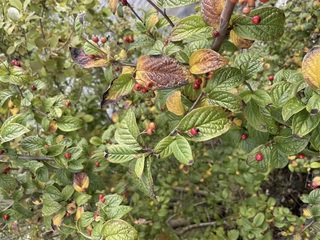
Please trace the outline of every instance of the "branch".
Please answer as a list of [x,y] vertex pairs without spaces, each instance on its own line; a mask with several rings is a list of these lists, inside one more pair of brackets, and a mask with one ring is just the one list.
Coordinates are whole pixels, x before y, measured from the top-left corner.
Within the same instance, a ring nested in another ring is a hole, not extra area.
[[219,31],[219,35],[215,40],[212,45],[212,50],[217,51],[218,51],[222,43],[226,36],[230,19],[233,12],[236,4],[231,2],[230,0],[227,0],[224,7],[223,11],[221,15]]
[[177,235],[182,235],[186,233],[188,231],[192,230],[196,228],[201,228],[211,226],[213,226],[217,223],[215,222],[206,222],[208,223],[204,223],[194,224],[186,227],[177,232],[179,234]]
[[146,1],[150,3],[148,4],[150,4],[164,17],[169,23],[171,27],[174,27],[174,23],[172,22],[168,16],[165,11],[161,10],[157,5],[152,2],[152,0],[148,0]]
[[[32,160],[47,161],[54,161],[54,158],[41,156],[37,157],[38,156],[33,156],[18,154],[17,157],[19,159]],[[0,160],[7,158],[8,158],[8,156],[4,154],[2,155],[0,155]]]

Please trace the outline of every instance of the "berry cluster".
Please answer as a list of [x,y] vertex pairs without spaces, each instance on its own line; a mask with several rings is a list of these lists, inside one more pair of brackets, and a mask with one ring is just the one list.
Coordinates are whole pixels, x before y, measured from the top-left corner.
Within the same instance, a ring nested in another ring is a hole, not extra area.
[[11,62],[11,65],[14,66],[21,67],[21,64],[19,60],[15,58],[15,60],[14,58]]
[[193,89],[198,90],[200,87],[202,83],[202,79],[201,78],[197,78],[195,81],[194,86],[193,84]]
[[127,43],[131,43],[135,41],[134,40],[133,36],[124,36],[123,41]]
[[150,122],[148,125],[146,130],[145,131],[146,134],[150,136],[153,134],[154,134],[154,133],[156,129],[156,124],[154,122]]
[[152,81],[147,81],[145,84],[145,86],[140,85],[142,84],[136,83],[134,85],[134,90],[138,92],[141,91],[143,93],[147,93],[148,91],[148,90],[152,89],[152,88],[154,85]]
[[92,39],[93,42],[98,43],[99,41],[100,40],[101,43],[103,44],[107,42],[108,41],[108,37],[102,37],[99,39],[100,38],[97,36],[93,36]]
[[[239,4],[244,5],[246,6],[242,9],[242,12],[245,14],[249,14],[251,12],[251,8],[256,6],[255,5],[256,0],[230,0],[231,2],[235,4],[239,2]],[[268,0],[260,0],[261,3],[265,3],[269,1]]]

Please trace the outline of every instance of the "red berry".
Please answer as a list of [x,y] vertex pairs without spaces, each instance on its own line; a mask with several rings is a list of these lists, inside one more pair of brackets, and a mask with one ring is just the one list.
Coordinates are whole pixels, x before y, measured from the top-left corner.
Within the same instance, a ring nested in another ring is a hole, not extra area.
[[196,83],[194,83],[193,88],[193,89],[198,90],[200,87],[200,85]]
[[71,153],[70,152],[66,152],[64,155],[64,156],[66,159],[70,159],[71,157]]
[[100,40],[102,44],[103,43],[106,43],[108,39],[109,38],[103,37],[102,36]]
[[252,18],[252,23],[256,25],[258,25],[260,23],[261,19],[262,18],[258,15],[257,15],[253,17]]
[[105,203],[106,199],[105,201],[105,198],[103,198],[99,200],[103,203]]
[[167,45],[168,45],[170,41],[168,40],[170,39],[165,39],[164,44]]
[[0,155],[3,155],[5,151],[4,150],[0,150]]
[[263,159],[263,154],[261,153],[257,153],[255,156],[255,160],[258,161],[262,161]]
[[156,124],[154,122],[150,122],[148,125],[148,128],[153,130],[156,129]]
[[104,198],[104,194],[99,194],[99,198],[100,200]]
[[37,89],[38,88],[34,85],[32,85],[31,89],[32,91],[36,91]]
[[145,130],[146,134],[150,136],[154,133],[154,129],[148,128],[146,131]]
[[305,157],[306,156],[302,153],[301,152],[298,156],[299,159],[304,159]]
[[197,78],[195,81],[195,84],[201,85],[202,83],[202,79],[201,78]]
[[93,54],[88,54],[88,57],[91,59],[95,59],[95,55]]
[[127,0],[123,0],[121,1],[123,5],[128,5],[128,4]]
[[191,129],[190,130],[191,135],[196,136],[197,136],[200,130],[197,128],[194,127]]
[[133,37],[129,37],[128,42],[129,40],[129,44],[130,43],[134,42],[134,38]]
[[95,162],[95,166],[98,167],[100,167],[100,163],[99,162]]
[[242,134],[241,137],[242,140],[246,140],[248,137],[248,135],[246,134]]
[[141,89],[142,94],[143,93],[147,93],[148,91],[148,89],[144,87]]
[[89,237],[90,236],[92,235],[92,230],[88,230],[87,232]]
[[70,100],[66,100],[65,105],[67,107],[69,107],[71,105],[71,101]]
[[268,78],[269,81],[273,81],[274,79],[274,75],[269,75]]
[[214,30],[212,33],[213,38],[214,37],[218,37],[220,34],[218,30]]
[[7,221],[11,218],[10,217],[9,214],[5,214],[3,217],[4,220]]
[[161,106],[161,111],[165,111],[166,110],[165,106]]
[[260,2],[264,3],[268,2],[268,0],[260,0]]
[[247,6],[243,8],[242,11],[243,14],[249,14],[251,12],[251,8],[248,6]]
[[116,72],[117,72],[121,69],[119,67],[115,67],[114,70]]
[[124,42],[129,43],[130,43],[130,37],[127,36],[123,38]]
[[153,86],[154,85],[152,81],[147,81],[146,83],[146,87],[147,89],[151,89]]
[[66,212],[65,216],[68,217],[70,217],[70,213],[68,212]]
[[3,173],[7,174],[11,169],[11,167],[10,166],[6,166],[3,172]]
[[142,85],[138,83],[137,82],[134,86],[134,90],[137,91],[141,91],[142,87]]
[[93,42],[97,43],[99,40],[100,39],[96,36],[93,36],[92,39]]
[[11,65],[21,67],[21,65],[19,61],[20,60],[14,59],[11,61]]

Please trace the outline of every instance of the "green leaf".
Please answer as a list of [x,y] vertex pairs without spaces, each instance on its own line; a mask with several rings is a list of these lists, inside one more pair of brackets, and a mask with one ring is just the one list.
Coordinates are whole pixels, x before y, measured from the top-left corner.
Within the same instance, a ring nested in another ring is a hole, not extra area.
[[57,145],[52,145],[47,148],[44,150],[43,151],[44,154],[48,156],[53,157],[60,155],[64,150],[65,149],[65,145],[59,144]]
[[0,142],[2,143],[10,141],[19,137],[28,132],[29,132],[29,129],[22,125],[17,123],[9,123],[8,125],[4,126],[4,124],[1,128],[0,135]]
[[76,197],[75,198],[76,202],[78,206],[86,204],[92,197],[91,195],[83,193],[77,193]]
[[120,205],[123,200],[123,197],[119,195],[115,194],[111,194],[113,195],[109,195],[105,196],[106,204],[109,207],[115,207]]
[[109,219],[118,219],[122,218],[125,214],[129,213],[132,209],[132,207],[128,206],[124,206],[120,205],[122,206],[106,207],[103,208],[103,209]]
[[34,172],[39,168],[44,166],[45,165],[41,162],[33,160],[27,160],[29,161],[25,161],[22,166],[27,169],[29,169],[33,172]]
[[61,192],[62,193],[63,201],[64,199],[66,201],[70,199],[73,194],[75,190],[74,190],[73,186],[69,185],[68,185],[64,187]]
[[143,156],[139,158],[136,160],[135,168],[135,172],[138,178],[141,178],[143,173],[145,162],[145,155],[141,155]]
[[312,191],[309,194],[308,199],[308,203],[311,204],[315,205],[316,204],[320,204],[320,189],[316,189]]
[[100,49],[98,45],[96,45],[98,44],[92,41],[93,40],[88,40],[88,42],[85,42],[84,46],[83,44],[83,48],[84,52],[88,55],[91,54],[95,55],[99,55],[102,53],[98,50]]
[[208,81],[206,88],[204,90],[205,92],[209,92],[213,89],[216,91],[227,91],[238,86],[239,85],[244,81],[244,76],[241,72],[240,69],[232,67],[226,67],[218,70],[214,72],[213,80]]
[[[281,37],[284,32],[285,18],[284,12],[278,8],[272,7],[263,7],[265,8],[260,8],[252,10],[249,15],[241,15],[234,20],[233,25],[233,29],[238,36],[245,39],[254,40],[269,41],[273,41]],[[252,17],[257,15],[260,16],[261,20],[259,24],[255,25],[252,21]]]
[[259,53],[249,51],[251,52],[245,52],[241,54],[237,55],[237,56],[235,59],[234,64],[240,69],[242,74],[247,77],[249,77],[253,74],[261,70],[262,70],[263,63],[260,61],[260,57]]
[[245,116],[248,123],[250,125],[257,130],[263,132],[267,132],[268,130],[268,126],[264,119],[264,118],[260,111],[260,107],[255,102],[251,100],[247,105],[244,111]]
[[0,174],[0,186],[6,190],[11,190],[11,191],[15,189],[16,189],[17,185],[18,186],[16,178],[13,177],[9,175],[4,174]]
[[285,154],[280,150],[279,149],[277,145],[276,145],[272,147],[271,151],[270,162],[270,166],[273,168],[278,168],[280,169],[285,167],[288,163],[288,156]]
[[163,8],[172,8],[184,6],[193,4],[199,1],[197,0],[157,0],[157,5],[161,6]]
[[222,108],[213,106],[209,106],[207,107],[201,107],[193,110],[186,115],[179,123],[177,129],[181,132],[188,132],[191,128],[195,127],[199,129],[199,134],[196,136],[185,136],[188,140],[197,141],[204,141],[221,135],[227,131],[230,127],[230,123],[227,117],[226,113]]
[[137,152],[129,146],[123,145],[112,145],[106,150],[108,151],[108,155],[106,156],[108,160],[109,161],[113,163],[122,163],[130,161],[136,158],[136,156]]
[[128,223],[120,219],[113,219],[108,221],[102,226],[101,233],[105,240],[116,240],[114,239],[121,240],[134,240],[138,239],[138,235],[136,230]]
[[281,82],[281,83],[274,85],[270,93],[274,107],[282,107],[288,100],[292,98],[292,94],[293,88],[294,90],[293,84],[286,82]]
[[320,112],[320,95],[316,93],[314,93],[314,94],[308,101],[307,106],[306,104],[306,109],[309,113],[314,114],[316,114]]
[[282,108],[282,116],[284,121],[290,120],[289,119],[290,117],[304,109],[306,107],[295,97],[294,97],[285,102],[285,103]]
[[10,5],[18,9],[18,10],[22,10],[22,4],[20,0],[9,0]]
[[46,143],[45,140],[39,137],[35,136],[30,136],[23,139],[20,144],[22,148],[26,151],[35,151],[41,149],[45,146]]
[[310,141],[312,145],[316,150],[320,151],[320,125],[318,125],[312,132],[312,134],[310,140]]
[[45,198],[48,198],[55,201],[61,201],[62,199],[62,194],[59,189],[58,190],[55,186],[51,185],[48,185],[45,189],[46,191],[44,195]]
[[176,134],[176,138],[171,147],[173,153],[176,158],[182,163],[188,165],[192,165],[194,162],[192,154],[192,151],[189,143],[185,138],[178,134],[177,136]]
[[212,90],[208,95],[208,96],[213,103],[219,106],[226,108],[231,111],[237,111],[241,109],[242,105],[241,99],[233,94],[229,92],[218,91]]
[[259,106],[263,107],[267,106],[267,105],[272,103],[272,100],[269,94],[265,91],[261,89],[259,89],[253,92],[255,93],[252,94],[252,98]]
[[22,215],[23,218],[30,218],[34,215],[32,211],[29,210],[23,206],[19,203],[18,202],[14,202],[14,203],[11,208],[13,209]]
[[74,26],[76,34],[79,36],[82,36],[84,28],[84,20],[85,12],[78,14],[75,20]]
[[265,220],[265,216],[264,214],[260,212],[261,213],[256,213],[258,214],[254,217],[253,222],[253,226],[258,227],[259,227],[263,224]]
[[175,141],[175,137],[171,136],[168,136],[164,138],[155,146],[154,151],[156,154],[160,154],[160,158],[166,158],[172,154],[172,149],[171,144]]
[[139,129],[137,124],[136,121],[135,115],[131,107],[127,112],[123,120],[121,121],[119,126],[115,133],[115,140],[120,144],[125,145],[135,150],[139,150],[142,148],[141,147],[138,142],[137,139],[139,135]]
[[80,222],[81,227],[84,227],[82,228],[86,227],[91,224],[94,220],[94,212],[84,212],[81,216],[79,220]]
[[152,160],[149,156],[146,161],[146,165],[144,169],[144,171],[141,178],[138,178],[134,171],[135,164],[130,164],[129,167],[129,171],[131,175],[133,182],[135,186],[149,197],[155,200],[156,199],[156,195],[154,191],[154,185],[151,172],[151,166]]
[[42,212],[44,216],[49,216],[59,211],[62,207],[59,203],[55,201],[48,198],[44,198],[43,203]]
[[2,90],[0,93],[0,100],[1,98],[0,103],[0,107],[2,107],[7,100],[14,94],[11,90],[7,89],[6,90]]
[[293,134],[295,134],[300,137],[302,137],[306,135],[311,132],[311,131],[317,127],[320,121],[320,117],[319,114],[315,115],[310,115],[310,113],[305,110],[303,110],[298,113],[294,115],[292,125]]
[[39,181],[45,182],[49,181],[49,175],[48,168],[44,166],[39,168],[38,168],[35,173],[36,176]]
[[290,155],[297,154],[301,152],[306,147],[309,142],[309,139],[307,138],[302,138],[292,135],[290,136],[276,136],[274,139],[275,142],[278,148],[284,153]]
[[228,239],[231,240],[237,240],[238,239],[240,234],[239,230],[230,230],[229,232],[228,230],[227,236],[228,234]]
[[192,15],[194,16],[189,16],[183,19],[173,28],[170,36],[170,40],[174,42],[175,41],[180,41],[189,38],[194,35],[206,33],[209,37],[213,29],[209,26],[208,26],[201,16],[200,16]]
[[76,131],[77,130],[82,128],[83,126],[83,121],[80,119],[76,117],[70,116],[64,116],[58,119],[57,120],[58,128],[63,131],[68,132]]
[[101,103],[102,106],[106,106],[107,104],[115,102],[119,100],[123,97],[127,95],[132,91],[134,84],[132,80],[132,75],[130,74],[121,74],[117,79],[113,80],[110,86],[103,95],[103,99]]

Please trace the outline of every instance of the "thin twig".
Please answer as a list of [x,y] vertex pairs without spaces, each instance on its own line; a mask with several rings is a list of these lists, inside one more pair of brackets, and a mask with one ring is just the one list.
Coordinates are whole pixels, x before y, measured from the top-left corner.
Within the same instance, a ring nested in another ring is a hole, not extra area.
[[153,6],[164,18],[168,21],[171,27],[174,27],[174,24],[168,16],[165,11],[161,10],[157,5],[152,2],[152,0],[148,0],[146,1],[150,3],[149,4]]
[[232,1],[228,0],[225,3],[225,5],[222,14],[221,14],[219,31],[219,35],[215,40],[212,45],[212,50],[217,51],[219,50],[222,43],[226,36],[230,19],[233,12],[236,4],[231,2]]
[[246,81],[244,81],[244,84],[248,87],[251,92],[254,92],[250,84]]
[[[25,155],[19,154],[18,153],[17,158],[21,159],[32,160],[47,161],[54,161],[54,158],[41,156],[35,156]],[[0,154],[0,159],[6,158],[9,157],[5,154],[1,155]]]
[[216,222],[205,222],[207,223],[203,223],[195,224],[191,225],[184,228],[178,232],[178,235],[182,235],[189,231],[194,229],[197,228],[201,228],[205,227],[212,226],[216,225]]
[[145,23],[143,21],[137,13],[129,3],[127,5],[136,17],[143,23]]

